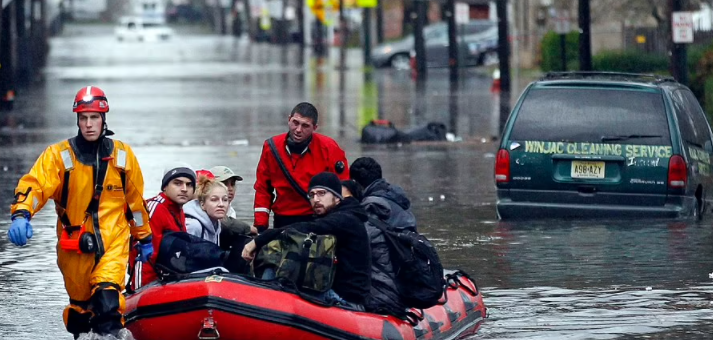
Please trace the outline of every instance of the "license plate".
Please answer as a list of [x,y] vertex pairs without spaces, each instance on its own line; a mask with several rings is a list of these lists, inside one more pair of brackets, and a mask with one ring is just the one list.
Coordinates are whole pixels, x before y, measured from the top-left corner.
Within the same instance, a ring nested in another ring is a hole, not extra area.
[[581,161],[572,161],[571,170],[571,178],[597,179],[605,178],[605,162]]

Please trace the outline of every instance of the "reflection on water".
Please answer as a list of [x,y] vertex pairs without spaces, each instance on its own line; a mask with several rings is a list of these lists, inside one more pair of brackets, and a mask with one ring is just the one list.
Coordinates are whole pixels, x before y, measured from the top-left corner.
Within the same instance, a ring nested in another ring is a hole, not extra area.
[[[224,164],[246,179],[238,185],[234,205],[240,218],[251,222],[255,169],[265,137],[286,131],[286,117],[295,103],[313,101],[321,112],[319,131],[338,139],[351,161],[366,154],[382,162],[384,177],[407,190],[421,230],[436,244],[445,267],[466,269],[482,288],[491,314],[477,337],[492,339],[520,338],[535,339],[602,339],[643,336],[690,339],[710,331],[712,287],[707,274],[713,270],[713,231],[708,218],[702,223],[679,223],[655,221],[595,222],[562,221],[499,223],[494,213],[495,189],[492,178],[495,144],[489,142],[491,109],[490,81],[481,70],[469,70],[463,81],[450,87],[447,70],[432,70],[425,85],[417,86],[404,71],[381,70],[366,74],[358,67],[350,67],[342,78],[328,59],[301,58],[294,48],[281,49],[266,45],[252,45],[226,37],[194,36],[160,45],[116,44],[100,34],[79,39],[71,36],[52,40],[52,54],[45,82],[18,97],[17,111],[0,115],[0,206],[9,207],[14,186],[47,145],[76,134],[75,116],[69,106],[76,90],[89,83],[101,87],[108,93],[111,109],[106,120],[119,138],[132,146],[144,172],[146,198],[157,194],[165,162],[181,159],[199,169]],[[6,236],[9,220],[0,218],[0,338],[39,339],[72,338],[65,333],[60,311],[67,302],[56,263],[53,208],[50,204],[33,219],[35,234],[27,247],[10,246]],[[374,118],[389,119],[403,130],[435,120],[446,124],[450,131],[466,138],[464,143],[432,143],[397,146],[362,146],[356,143],[360,128]],[[88,45],[108,52],[91,58],[83,52]]]
[[[694,329],[700,325],[713,321],[710,297],[713,292],[713,284],[677,290],[655,289],[638,289],[630,287],[621,287],[598,290],[574,290],[552,287],[538,287],[513,290],[503,289],[487,290],[484,295],[488,297],[489,315],[487,327],[483,327],[477,338],[488,339],[613,339],[625,336],[629,338],[639,336],[650,339],[651,334],[669,330],[674,327]],[[679,334],[667,334],[668,339],[676,338]],[[682,335],[681,339],[696,338],[689,335]],[[699,335],[698,339],[705,339]]]

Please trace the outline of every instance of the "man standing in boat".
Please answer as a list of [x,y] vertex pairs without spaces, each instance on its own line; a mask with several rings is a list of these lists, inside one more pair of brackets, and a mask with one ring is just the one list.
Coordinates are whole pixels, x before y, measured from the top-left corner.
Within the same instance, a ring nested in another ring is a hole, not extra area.
[[[370,272],[371,268],[371,255],[368,236],[364,224],[367,219],[366,213],[360,205],[359,201],[352,197],[343,198],[341,182],[335,173],[323,172],[310,179],[308,194],[314,212],[317,217],[314,221],[292,224],[288,227],[304,233],[314,233],[320,235],[334,235],[336,239],[336,256],[338,260],[333,286],[322,297],[326,302],[338,304],[363,311],[365,303],[371,288]],[[254,240],[247,244],[243,250],[242,256],[247,261],[252,261],[256,251],[281,234],[282,230],[278,229],[272,229],[262,233]],[[262,276],[267,280],[271,277]]]
[[[156,250],[148,263],[137,262],[134,267],[132,279],[130,284],[133,291],[157,279],[157,274],[153,265],[156,261],[163,236],[165,232],[187,232],[183,205],[192,199],[196,186],[196,174],[188,164],[179,163],[168,167],[164,172],[161,184],[161,193],[147,201],[154,250]],[[131,261],[136,258],[132,256]]]
[[8,235],[13,244],[23,246],[33,234],[30,220],[50,199],[54,199],[58,217],[56,233],[59,239],[57,246],[57,264],[63,276],[70,303],[63,312],[66,329],[76,337],[92,330],[95,334],[119,336],[123,328],[124,286],[129,253],[129,236],[140,242],[139,253],[142,261],[146,261],[153,252],[148,214],[143,199],[143,176],[137,160],[130,147],[124,143],[107,138],[114,133],[107,129],[106,114],[109,110],[108,101],[103,90],[88,85],[75,95],[73,110],[77,115],[78,136],[50,146],[42,153],[28,174],[21,178],[15,191],[15,199],[11,207],[12,222]]
[[295,106],[288,117],[288,133],[277,135],[265,141],[256,173],[254,209],[254,226],[261,232],[269,227],[269,213],[273,211],[275,228],[280,228],[293,223],[313,220],[313,213],[307,195],[307,189],[310,179],[319,173],[326,171],[334,173],[342,180],[348,179],[348,164],[345,153],[333,139],[315,132],[318,127],[318,111],[312,104],[304,102]]

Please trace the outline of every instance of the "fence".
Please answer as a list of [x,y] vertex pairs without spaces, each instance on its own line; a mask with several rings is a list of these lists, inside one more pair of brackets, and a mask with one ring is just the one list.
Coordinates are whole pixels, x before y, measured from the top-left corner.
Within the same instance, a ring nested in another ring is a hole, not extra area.
[[[650,54],[668,54],[668,48],[669,34],[666,29],[642,27],[628,27],[624,29],[624,49],[638,50]],[[708,45],[713,43],[713,30],[707,31],[694,31],[694,42],[688,46]]]

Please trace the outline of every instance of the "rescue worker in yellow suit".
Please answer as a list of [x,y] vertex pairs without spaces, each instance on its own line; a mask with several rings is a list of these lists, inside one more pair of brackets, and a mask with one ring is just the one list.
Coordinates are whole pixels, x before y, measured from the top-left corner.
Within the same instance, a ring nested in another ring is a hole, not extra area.
[[73,111],[77,113],[79,132],[77,136],[50,146],[42,153],[28,174],[21,178],[15,192],[15,200],[11,206],[12,224],[8,234],[14,245],[23,246],[32,235],[30,220],[50,198],[54,200],[58,216],[56,231],[59,240],[57,245],[58,265],[63,276],[70,303],[64,310],[63,317],[67,330],[77,338],[83,333],[118,336],[123,327],[124,298],[122,294],[129,256],[130,235],[139,242],[139,258],[145,262],[153,252],[148,214],[143,198],[143,176],[136,158],[129,145],[106,137],[114,133],[107,129],[106,114],[110,108],[103,90],[89,85],[75,95]]

